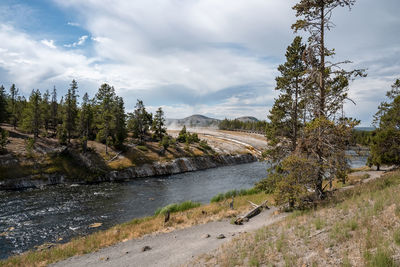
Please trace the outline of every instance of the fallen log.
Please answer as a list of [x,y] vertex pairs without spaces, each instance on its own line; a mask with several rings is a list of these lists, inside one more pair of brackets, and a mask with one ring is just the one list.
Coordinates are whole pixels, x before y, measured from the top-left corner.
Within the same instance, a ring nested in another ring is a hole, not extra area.
[[267,205],[267,201],[264,201],[262,204],[258,205],[255,204],[249,201],[250,203],[254,208],[248,212],[248,213],[243,216],[236,219],[234,223],[238,225],[241,225],[245,219],[249,219],[259,214],[265,207],[265,209],[269,209],[269,207]]

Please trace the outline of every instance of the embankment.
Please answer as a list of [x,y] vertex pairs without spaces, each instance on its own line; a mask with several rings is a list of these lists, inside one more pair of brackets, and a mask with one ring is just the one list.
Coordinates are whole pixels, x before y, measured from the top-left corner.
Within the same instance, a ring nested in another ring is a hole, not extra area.
[[[75,179],[62,173],[50,173],[52,174],[43,173],[39,175],[35,174],[17,178],[11,178],[0,181],[0,190],[17,190],[29,188],[39,188],[50,185],[77,183],[82,184],[104,182],[115,182],[126,181],[137,178],[168,175],[187,172],[202,170],[219,167],[253,162],[257,161],[257,157],[251,154],[241,154],[237,155],[218,155],[194,157],[183,158],[179,158],[169,162],[159,162],[117,170],[106,172],[97,176],[93,179],[93,176],[90,180]],[[91,164],[90,160],[86,158],[80,162],[84,165],[81,167],[90,169]]]

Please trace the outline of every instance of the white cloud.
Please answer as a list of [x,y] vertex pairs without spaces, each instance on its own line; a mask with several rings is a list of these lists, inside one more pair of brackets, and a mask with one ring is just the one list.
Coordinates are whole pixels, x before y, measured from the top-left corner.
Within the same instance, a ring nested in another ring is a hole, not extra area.
[[54,40],[49,40],[43,39],[45,40],[41,40],[41,43],[47,46],[48,47],[52,48],[53,49],[57,48],[56,47],[54,43]]
[[[289,0],[227,0],[177,1],[173,0],[135,1],[115,0],[112,4],[108,1],[52,0],[69,12],[73,11],[76,16],[68,25],[81,27],[89,32],[73,43],[64,45],[68,48],[83,46],[90,36],[92,42],[85,46],[85,50],[56,48],[53,39],[57,41],[57,36],[37,42],[34,34],[29,35],[16,28],[0,28],[0,38],[7,41],[0,43],[0,66],[13,81],[29,88],[47,87],[55,81],[64,82],[65,88],[73,77],[85,85],[84,89],[94,92],[101,83],[107,82],[115,86],[118,93],[124,96],[128,109],[134,105],[137,98],[144,98],[149,106],[165,105],[167,117],[195,113],[213,114],[218,117],[236,115],[254,115],[263,118],[275,95],[274,87],[277,65],[283,62],[285,50],[293,38],[290,26],[296,19],[291,8],[293,1]],[[349,59],[355,62],[352,66],[368,68],[369,77],[353,84],[349,93],[358,104],[355,110],[350,104],[345,110],[368,122],[365,110],[375,111],[379,101],[377,95],[383,95],[400,69],[398,58],[400,38],[397,32],[400,22],[394,7],[398,5],[398,0],[388,0],[385,6],[373,0],[358,1],[352,12],[345,10],[335,13],[333,18],[337,26],[327,37],[329,46],[337,48],[337,59]]]
[[76,27],[80,27],[80,24],[75,22],[67,22],[67,26],[68,25]]
[[83,35],[85,36],[81,36],[78,40],[78,41],[71,44],[65,44],[64,46],[69,48],[71,47],[75,47],[80,46],[84,44],[88,37],[87,35]]

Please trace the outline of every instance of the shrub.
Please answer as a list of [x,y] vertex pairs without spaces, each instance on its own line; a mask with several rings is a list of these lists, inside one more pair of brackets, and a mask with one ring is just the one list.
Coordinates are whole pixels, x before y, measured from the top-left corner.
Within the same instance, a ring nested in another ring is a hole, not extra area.
[[5,151],[6,149],[6,145],[8,141],[9,133],[5,130],[1,128],[0,129],[0,152]]
[[32,156],[33,148],[34,150],[35,139],[30,137],[29,138],[25,140],[25,148],[29,156]]
[[164,214],[165,214],[169,211],[171,213],[183,211],[194,208],[198,207],[202,204],[196,202],[188,201],[180,203],[174,203],[166,206],[162,208],[158,208],[155,212],[155,215]]
[[137,146],[136,147],[136,148],[142,151],[147,152],[148,150],[149,149],[145,146],[141,145]]
[[165,135],[160,142],[160,145],[166,150],[167,150],[170,144],[170,140],[169,136]]
[[252,189],[231,190],[225,193],[220,193],[211,198],[210,202],[212,203],[219,202],[223,200],[231,198],[237,196],[251,195],[256,194],[260,192],[261,191],[255,188],[250,188]]

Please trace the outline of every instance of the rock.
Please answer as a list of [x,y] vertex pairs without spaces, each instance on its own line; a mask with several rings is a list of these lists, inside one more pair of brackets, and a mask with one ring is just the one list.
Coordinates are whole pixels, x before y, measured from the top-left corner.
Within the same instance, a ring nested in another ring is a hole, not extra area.
[[203,234],[203,238],[209,238],[211,236],[209,234],[205,234],[204,236]]
[[151,250],[151,247],[149,246],[144,246],[141,251],[143,252]]
[[222,239],[226,238],[225,235],[221,234],[216,237],[218,239]]

